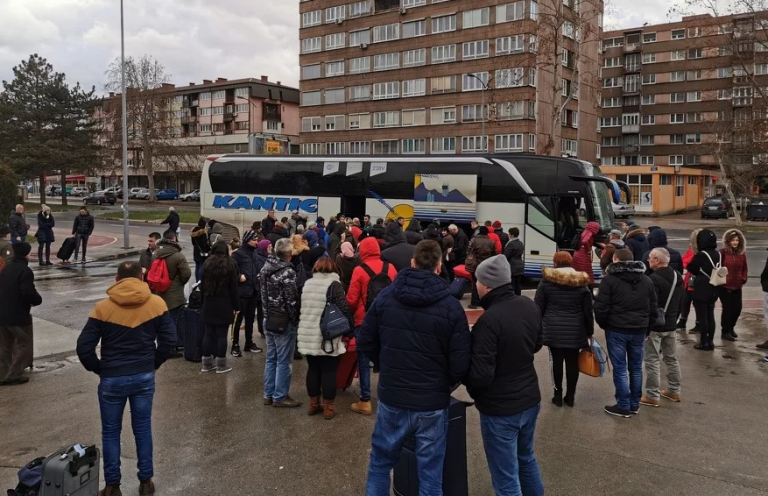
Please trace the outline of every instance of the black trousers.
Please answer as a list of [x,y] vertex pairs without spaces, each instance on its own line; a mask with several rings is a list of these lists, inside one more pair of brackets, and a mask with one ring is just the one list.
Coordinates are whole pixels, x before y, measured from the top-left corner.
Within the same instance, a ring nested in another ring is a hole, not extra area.
[[681,300],[680,315],[679,322],[686,323],[691,309],[693,292],[686,289]]
[[723,333],[729,333],[733,332],[739,317],[742,310],[742,290],[731,290],[721,287],[719,296],[722,304],[722,311],[721,328]]
[[578,361],[579,349],[549,347],[554,388],[558,390],[562,390],[563,373],[563,363],[565,363],[566,385],[567,383],[566,396],[573,397],[579,377],[579,372]]
[[[48,262],[50,261],[51,244],[49,241],[44,243],[39,243],[38,248],[38,259],[39,263]],[[43,257],[43,251],[45,251],[45,260]]]
[[715,322],[714,313],[715,303],[694,300],[693,305],[696,312],[697,324],[700,335],[700,344],[704,346],[713,344],[713,340],[715,331]]
[[227,346],[227,336],[229,328],[229,325],[223,325],[205,324],[205,332],[203,340],[202,353],[203,356],[208,357],[213,356],[221,358],[226,356]]
[[481,299],[478,292],[477,287],[477,279],[474,272],[470,273],[472,279],[471,298],[471,306],[480,306],[480,301]]
[[514,289],[516,295],[520,296],[522,291],[522,280],[523,276],[521,275],[514,275],[516,276],[512,276],[512,282]]
[[337,388],[336,377],[337,368],[340,362],[340,356],[320,356],[306,355],[308,366],[306,381],[307,392],[310,397],[320,396],[322,391],[323,399],[330,400],[335,400]]
[[249,298],[240,298],[240,305],[241,309],[236,319],[232,333],[232,345],[239,344],[240,328],[244,318],[245,322],[245,346],[253,344],[253,337],[254,323],[256,316],[258,298],[255,295]]
[[264,315],[261,297],[257,297],[256,309],[257,321],[257,327],[260,334],[264,336]]

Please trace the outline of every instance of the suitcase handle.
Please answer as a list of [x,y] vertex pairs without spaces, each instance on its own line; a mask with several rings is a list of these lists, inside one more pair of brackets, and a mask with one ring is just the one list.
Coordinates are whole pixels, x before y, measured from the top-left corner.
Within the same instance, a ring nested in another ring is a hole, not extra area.
[[[94,446],[83,447],[86,453],[82,456],[76,453],[68,465],[68,470],[72,476],[76,476],[81,468],[85,466],[91,466],[97,462],[99,457],[97,448]],[[70,452],[74,450],[74,445],[65,451],[65,455],[69,454]]]

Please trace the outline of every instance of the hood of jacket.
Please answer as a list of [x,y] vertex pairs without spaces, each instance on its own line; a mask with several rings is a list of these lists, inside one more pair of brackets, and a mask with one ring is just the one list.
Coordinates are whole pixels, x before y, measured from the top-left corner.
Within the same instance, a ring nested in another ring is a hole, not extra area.
[[666,232],[661,228],[656,227],[651,229],[647,237],[649,244],[650,249],[658,248],[665,248],[668,244]]
[[406,231],[410,231],[418,233],[422,233],[422,231],[420,223],[418,220],[415,219],[411,221],[406,229]]
[[107,291],[109,299],[121,307],[138,307],[144,304],[151,296],[151,291],[146,283],[137,278],[130,277],[121,280],[112,285]]
[[622,280],[632,284],[636,284],[640,282],[645,274],[646,268],[644,263],[640,261],[624,261],[610,264],[606,270],[607,274],[613,275]]
[[337,222],[334,226],[332,234],[334,234],[340,237],[346,230],[346,225],[342,223]]
[[600,232],[600,227],[598,223],[593,221],[591,221],[586,224],[585,229],[587,231],[591,232],[592,234],[596,235]]
[[223,226],[221,223],[217,223],[211,228],[212,233],[217,234],[222,234],[223,232]]
[[429,228],[423,232],[423,235],[424,239],[429,239],[437,241],[441,240],[440,235],[440,234],[437,228],[433,227]]
[[380,260],[381,252],[378,242],[374,238],[368,237],[363,240],[358,246],[358,249],[361,261],[365,263],[372,260]]
[[584,287],[590,285],[590,279],[588,273],[577,271],[571,267],[552,268],[548,267],[542,267],[543,279],[557,285],[573,287]]
[[158,247],[155,253],[156,258],[165,258],[169,257],[174,254],[182,251],[181,245],[175,241],[164,239],[158,242]]
[[689,241],[691,249],[695,255],[699,251],[697,241],[698,234],[702,231],[702,228],[699,228],[692,231]]
[[644,229],[640,228],[635,228],[637,229],[630,230],[627,234],[625,240],[625,241],[630,239],[632,238],[636,238],[641,242],[646,240],[646,237]]
[[[723,245],[723,249],[728,253],[736,255],[740,255],[744,253],[746,249],[746,240],[742,232],[737,229],[728,229],[724,234],[722,239]],[[740,242],[738,248],[734,250],[730,245],[730,242],[734,237],[738,237]]]
[[616,247],[616,249],[622,249],[626,246],[623,240],[614,240],[610,241],[610,244]]
[[190,232],[190,237],[194,238],[204,236],[207,234],[206,229],[198,226],[195,226]]
[[425,307],[451,295],[448,284],[441,277],[434,273],[426,270],[407,268],[399,272],[398,275],[392,285],[394,298],[404,305],[415,307]]
[[401,227],[396,222],[392,222],[386,226],[383,238],[388,247],[396,245],[396,244],[405,243],[406,239]]
[[717,250],[717,238],[715,234],[711,230],[707,229],[703,229],[696,235],[696,244],[698,251]]
[[304,233],[303,237],[307,242],[310,248],[314,248],[318,243],[319,239],[318,235],[315,231],[311,229]]

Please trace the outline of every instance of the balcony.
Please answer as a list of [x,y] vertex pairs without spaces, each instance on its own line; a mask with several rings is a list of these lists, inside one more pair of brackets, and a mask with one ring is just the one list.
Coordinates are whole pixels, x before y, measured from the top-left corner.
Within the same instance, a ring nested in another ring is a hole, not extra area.
[[232,112],[227,112],[223,114],[223,121],[226,122],[233,121],[234,119],[234,113]]
[[189,103],[188,107],[198,107],[199,105],[199,100],[195,99],[196,100],[190,100]]
[[624,48],[624,53],[640,52],[641,50],[641,46],[643,46],[639,43],[625,43]]
[[641,70],[641,65],[639,64],[634,63],[632,64],[628,64],[624,66],[624,73],[639,73]]
[[638,123],[634,124],[623,124],[622,127],[622,134],[639,134],[640,132],[640,125],[641,124]]
[[197,122],[197,116],[182,116],[181,119],[181,123],[182,125],[186,125]]
[[626,144],[622,145],[621,152],[622,150],[622,154],[635,154],[639,152],[640,148],[639,144],[637,143],[632,143],[630,144]]

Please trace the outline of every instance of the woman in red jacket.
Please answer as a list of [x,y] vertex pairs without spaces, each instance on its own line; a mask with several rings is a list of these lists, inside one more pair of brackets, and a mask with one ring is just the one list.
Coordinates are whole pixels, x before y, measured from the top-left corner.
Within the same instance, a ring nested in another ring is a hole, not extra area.
[[720,251],[722,259],[722,265],[728,269],[728,273],[725,285],[720,287],[719,297],[722,304],[722,315],[721,324],[723,340],[735,341],[737,336],[734,329],[742,309],[742,287],[746,284],[748,276],[748,268],[746,254],[746,240],[743,234],[737,229],[728,229],[723,236],[723,247]]
[[[681,303],[680,316],[677,323],[677,330],[685,330],[692,303],[693,288],[689,284],[691,274],[686,269],[683,282],[685,290]],[[695,253],[692,247],[694,245],[689,245],[689,248],[682,258],[683,266],[685,270],[693,258]],[[698,332],[697,327],[694,327],[688,332],[692,334]],[[698,230],[696,230],[694,235],[698,234]]]
[[596,236],[599,232],[599,224],[593,221],[587,223],[584,230],[581,234],[578,248],[574,253],[572,261],[572,268],[578,272],[584,272],[590,277],[590,286],[594,285],[594,275],[592,263],[593,248]]

